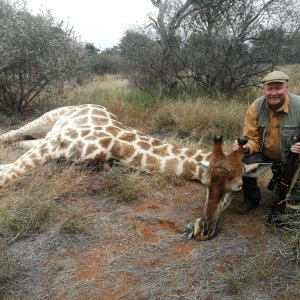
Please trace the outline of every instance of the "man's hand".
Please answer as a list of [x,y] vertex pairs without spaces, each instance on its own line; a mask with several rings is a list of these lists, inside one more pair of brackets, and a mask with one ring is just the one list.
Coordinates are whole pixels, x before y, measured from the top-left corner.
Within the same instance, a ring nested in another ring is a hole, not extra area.
[[[236,142],[234,142],[232,150],[235,151],[239,150],[240,145],[239,145],[237,140],[234,141]],[[246,144],[242,146],[243,148],[243,152],[244,154],[248,154],[249,153],[249,149],[248,144]]]
[[300,142],[298,142],[294,144],[291,146],[291,152],[300,154]]

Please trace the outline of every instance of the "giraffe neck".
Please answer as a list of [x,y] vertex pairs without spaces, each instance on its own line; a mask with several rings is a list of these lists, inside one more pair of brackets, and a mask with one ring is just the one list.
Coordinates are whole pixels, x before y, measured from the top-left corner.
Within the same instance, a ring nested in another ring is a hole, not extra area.
[[200,180],[203,171],[199,166],[199,162],[206,160],[209,154],[204,151],[181,147],[171,144],[165,143],[159,140],[137,132],[134,130],[119,134],[110,148],[111,158],[116,159],[134,168],[138,168],[147,172],[166,172],[175,174],[176,176],[188,179],[196,179]]

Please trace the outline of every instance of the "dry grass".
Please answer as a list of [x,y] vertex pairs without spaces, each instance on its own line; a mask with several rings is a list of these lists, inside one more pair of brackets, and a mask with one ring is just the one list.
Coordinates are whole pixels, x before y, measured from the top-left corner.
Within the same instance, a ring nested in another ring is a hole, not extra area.
[[12,273],[14,269],[15,262],[14,258],[10,255],[4,247],[1,247],[0,250],[0,279],[1,277],[8,280],[11,276]]
[[280,242],[280,247],[283,254],[286,257],[293,259],[298,266],[300,265],[300,210],[294,210],[290,209],[284,214],[280,215],[278,219],[284,225],[281,229],[285,236],[284,240]]
[[63,101],[65,105],[75,105],[85,103],[92,103],[104,105],[112,112],[125,124],[150,134],[154,134],[166,136],[177,136],[181,138],[186,138],[194,140],[204,139],[209,140],[216,134],[223,134],[226,139],[234,139],[241,134],[245,112],[249,103],[245,99],[233,98],[229,100],[224,96],[217,96],[213,99],[203,96],[190,98],[186,94],[182,99],[176,100],[172,99],[158,100],[140,91],[130,89],[128,82],[119,76],[109,76],[96,77],[85,86],[79,87],[75,89],[71,89],[67,92]]
[[112,169],[107,172],[101,174],[102,182],[101,186],[103,190],[109,195],[113,197],[114,201],[128,203],[136,200],[143,196],[149,194],[150,190],[156,189],[163,190],[168,189],[174,186],[182,184],[183,180],[177,177],[173,174],[165,173],[158,173],[160,172],[149,174],[131,169],[125,166],[119,165],[115,165]]
[[62,219],[61,224],[61,230],[63,233],[70,234],[78,234],[87,233],[87,227],[89,223],[86,219],[81,210],[80,209],[69,206],[69,210],[66,216]]
[[[181,238],[178,232],[170,231],[166,236],[162,235],[159,242],[149,243],[142,239],[141,232],[154,226],[156,221],[163,226],[171,225],[163,222],[168,214],[173,214],[173,221],[177,218],[186,219],[191,216],[191,210],[183,216],[185,196],[173,194],[186,182],[170,174],[157,173],[148,175],[115,165],[110,172],[94,174],[73,165],[50,163],[19,179],[10,187],[0,191],[0,241],[10,246],[19,255],[14,256],[5,248],[0,248],[0,279],[9,280],[14,271],[16,260],[19,264],[25,252],[17,245],[26,245],[29,252],[33,252],[28,259],[35,267],[34,255],[41,261],[48,257],[50,248],[55,256],[57,249],[64,249],[64,256],[69,257],[68,251],[82,253],[95,241],[95,249],[120,242],[117,249],[123,249],[119,257],[108,249],[104,254],[111,256],[107,277],[130,272],[146,282],[144,286],[150,295],[141,294],[141,299],[167,296],[163,291],[172,291],[172,297],[184,297],[187,293],[189,299],[195,299],[196,295],[213,296],[205,291],[205,286],[214,291],[213,283],[226,299],[244,299],[251,288],[260,288],[257,295],[267,287],[272,291],[267,295],[272,295],[273,281],[277,284],[286,265],[282,265],[278,276],[274,270],[276,260],[271,254],[259,256],[256,250],[249,255],[245,249],[256,240],[242,239],[237,231],[236,235],[224,232],[216,239],[204,245],[195,244],[190,254],[178,260],[174,242]],[[159,102],[140,93],[131,91],[126,81],[117,76],[105,76],[94,80],[86,86],[75,89],[70,89],[63,104],[68,105],[84,103],[95,103],[104,105],[124,123],[152,135],[167,137],[169,142],[174,142],[189,147],[211,147],[211,137],[216,134],[223,134],[225,138],[225,147],[229,149],[232,142],[241,132],[245,112],[256,91],[239,96],[243,101],[236,99],[227,100],[221,97],[210,99],[203,97],[173,101]],[[171,207],[174,211],[155,210],[133,217],[133,212],[120,222],[120,218],[143,198],[150,195],[150,201],[161,197],[163,202],[175,203]],[[67,286],[72,292],[79,290],[76,282],[64,282],[71,268],[66,261],[51,261],[52,282],[60,285],[63,291]],[[241,256],[241,263],[225,272],[220,282],[214,281],[215,274],[212,270],[216,263],[225,261],[228,256]],[[294,257],[299,258],[299,233],[280,246],[287,260]],[[22,154],[22,150],[0,146],[0,163],[10,163]],[[148,263],[161,261],[162,265],[153,265],[150,271],[141,266],[131,267],[141,258],[146,258]],[[37,283],[44,274],[46,266],[41,266],[40,270],[33,269],[22,275],[32,276]],[[183,294],[178,293],[169,283],[170,275],[175,282],[179,277]],[[22,287],[14,287],[14,279],[10,289],[7,284],[0,292],[17,291],[22,291]],[[126,233],[139,247],[132,249],[127,247]],[[84,199],[78,198],[76,192],[82,186],[84,190],[80,195],[85,194]],[[274,248],[274,236],[269,235],[270,245],[267,250]],[[139,228],[136,224],[136,234],[132,237],[133,223],[146,226]],[[95,180],[94,186],[86,188],[91,178]],[[46,296],[47,290],[35,291],[37,294]],[[172,254],[172,269],[169,268],[170,261],[165,260]],[[23,270],[27,263],[26,258],[18,271]],[[90,211],[84,204],[89,197]],[[292,91],[300,93],[299,87],[295,86]],[[31,282],[28,286],[28,291],[35,288]],[[199,192],[197,188],[195,199],[199,200]],[[281,297],[284,292],[288,295],[288,291],[278,291]],[[84,283],[83,289],[88,289],[88,282]],[[299,85],[297,79],[290,82]],[[184,246],[192,246],[181,240]],[[194,208],[199,211],[198,203]],[[153,290],[154,285],[160,289]],[[42,254],[37,253],[42,248]],[[137,292],[133,290],[131,296]],[[263,287],[265,281],[269,282]]]
[[74,166],[66,166],[55,163],[50,163],[39,168],[26,176],[28,178],[20,178],[12,186],[1,191],[0,214],[0,237],[3,243],[10,243],[14,241],[25,237],[33,233],[44,231],[60,219],[54,214],[55,208],[55,199],[63,194],[74,191],[85,178],[85,173],[79,170]]
[[275,271],[276,257],[270,253],[266,255],[259,256],[249,261],[241,268],[236,269],[233,271],[226,272],[221,278],[221,282],[223,282],[227,287],[230,293],[237,295],[242,294],[246,290],[255,285],[264,281],[268,280],[268,277],[272,277]]
[[222,134],[225,139],[233,139],[241,135],[244,117],[247,106],[243,103],[233,100],[230,102],[210,100],[208,99],[198,99],[197,101],[191,102],[183,102],[169,103],[161,105],[157,111],[158,117],[156,117],[154,124],[158,124],[164,129],[166,125],[172,128],[173,134],[180,138],[187,138],[194,141],[198,141],[202,139],[211,141],[213,136]]

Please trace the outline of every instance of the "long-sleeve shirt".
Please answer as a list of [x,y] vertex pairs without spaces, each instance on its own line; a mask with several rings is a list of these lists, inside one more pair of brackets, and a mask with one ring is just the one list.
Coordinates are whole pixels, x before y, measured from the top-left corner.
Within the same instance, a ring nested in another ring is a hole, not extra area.
[[[268,157],[275,160],[280,160],[280,126],[283,120],[284,113],[288,113],[288,96],[287,96],[283,105],[275,113],[268,108],[268,112],[267,119],[268,119],[266,133],[263,147],[262,152]],[[256,106],[255,100],[249,107],[246,114],[243,135],[248,138],[249,154],[251,154],[259,151],[260,147],[260,139],[257,121]]]

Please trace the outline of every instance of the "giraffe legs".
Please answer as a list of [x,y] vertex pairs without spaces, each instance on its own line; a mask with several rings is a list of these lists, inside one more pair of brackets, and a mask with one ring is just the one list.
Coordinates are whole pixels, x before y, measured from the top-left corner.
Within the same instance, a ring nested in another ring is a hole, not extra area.
[[23,126],[16,130],[12,130],[8,132],[1,135],[0,136],[0,143],[2,142],[7,143],[11,143],[18,140],[27,135],[40,135],[45,136],[52,128],[57,119],[66,112],[68,108],[58,108],[46,113],[40,117],[33,121]]
[[12,165],[13,164],[1,164],[0,167],[0,172],[6,168]]
[[38,139],[34,140],[29,140],[19,141],[14,144],[16,147],[28,150],[37,146],[41,144],[42,144],[43,141],[45,141],[45,139]]
[[51,154],[50,156],[47,142],[42,142],[34,148],[32,148],[23,155],[13,163],[10,164],[0,165],[0,188],[4,187],[11,184],[17,178],[30,172],[40,165],[42,165],[51,159]]

